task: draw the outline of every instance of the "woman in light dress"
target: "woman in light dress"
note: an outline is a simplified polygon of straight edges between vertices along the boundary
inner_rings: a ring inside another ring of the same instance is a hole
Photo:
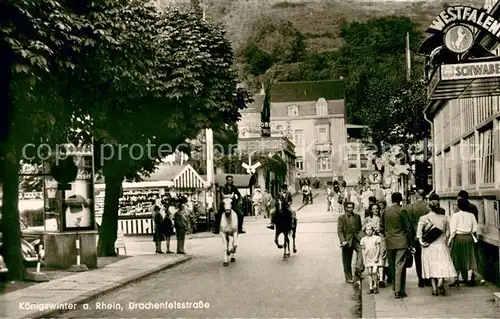
[[[384,271],[385,267],[388,267],[387,258],[387,250],[384,236],[380,231],[380,224],[381,212],[379,204],[373,204],[369,206],[369,215],[364,219],[362,229],[365,232],[368,226],[372,226],[375,232],[380,238],[380,244],[379,263],[377,271],[378,271],[379,284],[377,285],[381,288],[385,287],[384,276]]]
[[[433,296],[444,295],[446,294],[443,284],[445,278],[455,278],[456,273],[447,243],[450,232],[450,228],[448,224],[447,217],[443,214],[444,210],[440,208],[438,195],[434,194],[430,198],[429,206],[431,211],[424,216],[420,217],[417,228],[417,237],[422,247],[421,260],[422,258],[422,277],[425,279],[431,279]],[[442,231],[442,235],[431,243],[424,242],[422,238],[424,233],[434,227]]]

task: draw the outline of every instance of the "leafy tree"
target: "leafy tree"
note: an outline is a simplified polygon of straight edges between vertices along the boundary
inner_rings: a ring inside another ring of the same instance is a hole
[[[411,145],[430,137],[430,126],[422,114],[427,102],[425,81],[419,80],[409,82],[402,78],[391,81],[379,78],[372,78],[366,82],[364,88],[365,90],[362,108],[359,114],[363,122],[370,130],[370,134],[375,144],[380,146],[380,142],[388,143],[392,145],[402,145],[406,150]]]
[[[354,22],[343,25],[340,34],[344,43],[338,54],[337,66],[340,74],[346,77],[347,112],[350,123],[362,123],[358,113],[362,110],[365,98],[362,97],[363,82],[367,78],[377,78],[390,81],[401,78],[405,73],[405,51],[406,33],[410,34],[410,48],[417,48],[420,37],[415,25],[408,17],[384,17],[361,22]]]
[[[23,279],[24,273],[20,243],[19,214],[18,208],[19,166],[23,145],[30,143],[52,142],[68,135],[72,117],[79,105],[68,93],[74,90],[67,77],[79,67],[74,62],[74,58],[87,48],[93,47],[95,43],[109,43],[114,40],[107,31],[102,29],[93,19],[88,18],[95,8],[83,1],[67,3],[55,0],[27,1],[5,1],[1,3],[0,38],[1,103],[5,106],[7,123],[1,142],[2,147],[1,162],[1,179],[3,183],[3,208],[4,256],[10,270],[9,277],[14,280]]]
[[[145,30],[137,30],[131,38],[139,41],[131,41],[128,48],[124,48],[127,56],[138,55],[146,64],[150,62],[149,57],[154,57],[153,63],[141,70],[145,83],[144,87],[132,85],[139,96],[122,96],[120,106],[122,114],[118,115],[111,105],[104,109],[102,121],[94,120],[94,127],[99,129],[100,135],[96,140],[101,144],[110,141],[116,141],[107,148],[108,153],[99,155],[103,160],[103,173],[106,185],[104,213],[99,241],[99,254],[105,256],[115,254],[114,244],[117,231],[118,203],[122,182],[125,177],[132,178],[139,172],[146,173],[154,170],[158,160],[182,144],[187,146],[179,149],[189,154],[189,147],[184,142],[188,139],[193,139],[204,129],[210,127],[216,131],[236,122],[240,118],[239,109],[244,107],[249,95],[243,90],[237,88],[237,81],[235,73],[231,68],[233,56],[230,44],[225,38],[224,32],[218,27],[201,20],[198,12],[180,12],[173,9],[167,12],[159,12],[141,16],[140,26]],[[148,143],[152,143],[152,156],[133,157],[129,152],[119,152],[120,144],[139,145],[144,149],[148,148]],[[172,147],[162,151],[157,147],[168,144]],[[153,55],[139,55],[137,54],[151,51]],[[110,119],[117,119],[111,126]]]

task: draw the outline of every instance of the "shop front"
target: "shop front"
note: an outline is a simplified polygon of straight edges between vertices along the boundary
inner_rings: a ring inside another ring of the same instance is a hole
[[[456,209],[457,194],[461,190],[466,190],[470,196],[470,201],[478,207],[479,239],[479,271],[487,280],[500,284],[499,248],[500,244],[500,91],[500,58],[496,49],[500,41],[500,2],[487,9],[474,8],[466,6],[453,6],[446,9],[437,16],[427,31],[431,36],[424,41],[418,51],[426,57],[426,72],[429,104],[425,111],[427,118],[432,121],[433,145],[433,180],[434,189],[442,198],[442,206],[450,216]]]
[[[172,193],[181,194],[188,197],[188,203],[196,213],[198,222],[204,225],[208,225],[208,221],[206,205],[206,199],[208,186],[205,180],[193,169],[191,165],[188,164],[184,165],[161,165],[150,177],[144,178],[142,182],[124,182],[122,185],[122,196],[119,202],[119,207],[118,226],[125,236],[151,235],[154,231],[152,218],[153,206],[159,205],[167,192]],[[99,225],[103,213],[105,184],[96,184],[96,220]]]

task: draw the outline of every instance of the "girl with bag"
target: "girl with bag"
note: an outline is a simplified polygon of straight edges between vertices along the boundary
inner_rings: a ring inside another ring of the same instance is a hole
[[[443,284],[445,278],[455,278],[456,274],[447,244],[450,230],[447,219],[439,204],[439,196],[434,194],[430,198],[429,206],[431,211],[419,219],[417,229],[417,237],[422,248],[421,258],[422,260],[422,275],[423,279],[431,279],[433,296],[444,295],[446,294]]]

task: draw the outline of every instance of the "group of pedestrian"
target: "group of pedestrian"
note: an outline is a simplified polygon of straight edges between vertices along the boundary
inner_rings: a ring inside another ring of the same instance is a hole
[[[170,245],[171,237],[175,234],[177,242],[176,254],[185,254],[184,244],[186,235],[190,235],[190,213],[188,207],[188,201],[186,197],[180,195],[176,198],[170,197],[166,200],[162,201],[162,207],[155,205],[153,209],[153,218],[154,224],[153,241],[155,242],[156,254],[165,254],[162,250],[162,242],[166,241],[166,254],[174,254],[170,249]]]
[[[477,241],[477,207],[469,203],[467,191],[461,191],[458,196],[456,212],[452,215],[449,223],[444,209],[440,207],[440,196],[431,194],[427,203],[425,190],[417,190],[417,201],[405,207],[402,206],[403,194],[396,192],[391,195],[392,206],[387,207],[384,200],[376,202],[376,198],[371,198],[363,220],[359,215],[354,213],[355,204],[349,200],[344,203],[345,214],[340,216],[338,222],[338,234],[342,250],[342,258],[346,282],[351,283],[361,280],[363,271],[367,269],[369,284],[369,294],[376,293],[387,284],[393,283],[393,290],[396,299],[407,297],[406,290],[406,269],[413,267],[413,259],[419,280],[418,287],[432,286],[432,296],[445,295],[444,280],[452,279],[450,286],[459,286],[457,271],[468,285],[474,286],[474,272],[477,268],[475,245]],[[354,281],[351,267],[353,252],[356,252],[356,266]]]

